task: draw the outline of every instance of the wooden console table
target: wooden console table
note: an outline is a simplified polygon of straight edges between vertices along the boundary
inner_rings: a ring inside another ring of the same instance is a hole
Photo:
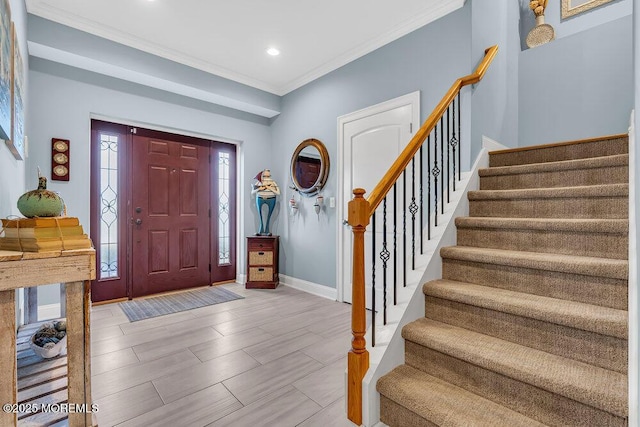
[[[70,411],[68,417],[69,427],[93,426],[91,410],[90,327],[90,280],[95,279],[96,271],[95,249],[82,249],[78,250],[32,253],[27,252],[0,251],[0,405],[17,403],[16,315],[15,310],[15,289],[54,283],[65,283],[66,293],[67,324],[68,403],[72,405],[87,405],[87,413]],[[17,414],[0,411],[0,425],[5,426],[17,425]]]

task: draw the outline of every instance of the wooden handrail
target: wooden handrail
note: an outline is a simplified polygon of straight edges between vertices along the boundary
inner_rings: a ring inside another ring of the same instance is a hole
[[[348,354],[347,403],[347,414],[349,419],[357,425],[362,425],[362,407],[363,401],[362,382],[369,367],[369,357],[364,336],[366,331],[365,284],[365,268],[364,233],[372,215],[403,172],[460,91],[462,87],[479,82],[482,78],[498,51],[498,46],[493,46],[485,50],[485,56],[472,74],[457,79],[381,180],[370,194],[368,199],[364,199],[365,189],[358,188],[353,190],[354,198],[348,203],[348,223],[352,228],[354,236],[353,242],[352,285],[352,347]]]
[[[451,103],[458,94],[462,87],[479,82],[483,77],[498,51],[498,46],[496,45],[485,50],[485,55],[481,62],[473,73],[456,80],[405,148],[381,180],[370,193],[368,199],[370,206],[369,216],[371,216],[418,151],[426,139]]]

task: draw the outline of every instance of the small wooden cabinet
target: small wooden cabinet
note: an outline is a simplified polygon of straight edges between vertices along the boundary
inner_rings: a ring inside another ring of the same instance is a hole
[[[278,261],[279,236],[252,236],[247,238],[247,275],[246,288],[275,289],[279,284]]]

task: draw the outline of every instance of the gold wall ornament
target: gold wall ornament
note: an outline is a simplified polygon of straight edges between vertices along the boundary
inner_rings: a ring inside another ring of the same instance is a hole
[[[526,43],[529,48],[532,48],[549,42],[555,39],[555,32],[552,26],[545,23],[544,13],[548,0],[531,0],[529,4],[530,9],[531,9],[536,17],[536,25],[528,34],[526,38]]]

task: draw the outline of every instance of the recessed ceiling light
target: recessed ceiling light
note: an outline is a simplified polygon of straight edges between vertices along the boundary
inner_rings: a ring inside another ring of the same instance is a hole
[[[276,56],[280,54],[280,52],[277,48],[271,47],[272,48],[268,48],[266,52],[270,55],[272,56]]]

